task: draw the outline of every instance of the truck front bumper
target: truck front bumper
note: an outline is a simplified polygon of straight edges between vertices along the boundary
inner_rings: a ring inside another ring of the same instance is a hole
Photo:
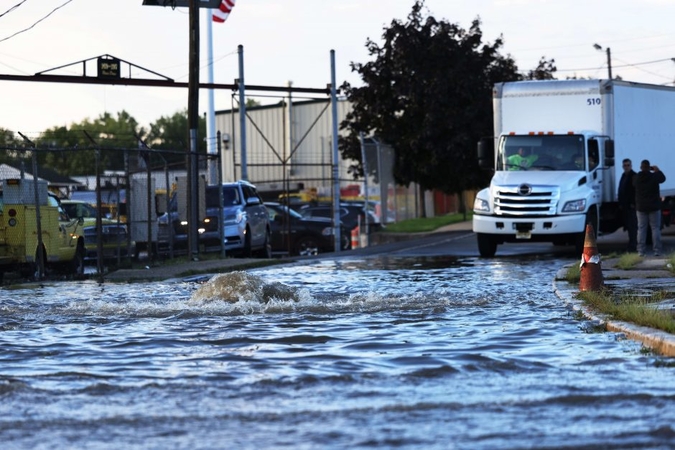
[[[523,218],[494,216],[475,214],[473,216],[473,232],[501,236],[507,240],[526,240],[531,239],[536,236],[540,236],[544,238],[551,238],[561,235],[569,235],[579,233],[583,233],[585,229],[585,214],[577,214],[565,216],[560,216],[537,218]]]

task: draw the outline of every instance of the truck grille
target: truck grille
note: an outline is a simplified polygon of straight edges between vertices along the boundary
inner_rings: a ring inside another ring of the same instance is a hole
[[[496,188],[494,198],[495,200],[494,207],[496,215],[505,216],[533,217],[538,216],[552,216],[556,214],[560,194],[558,188],[551,186],[535,186],[524,184],[516,186],[501,186]]]
[[[122,244],[127,242],[127,228],[123,225],[118,226],[116,225],[102,225],[102,240],[103,244]],[[96,227],[84,227],[84,234],[85,244],[90,244],[97,243],[97,236]]]

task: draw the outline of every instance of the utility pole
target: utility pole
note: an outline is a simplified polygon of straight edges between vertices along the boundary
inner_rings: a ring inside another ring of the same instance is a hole
[[[606,51],[607,59],[608,72],[608,76],[611,81],[612,77],[611,56],[611,50],[608,46],[605,50]],[[592,46],[597,50],[602,51],[603,47],[596,43]]]
[[[199,256],[198,229],[199,221],[198,176],[198,132],[199,116],[198,111],[199,89],[199,50],[200,46],[199,33],[199,13],[198,0],[189,0],[189,18],[190,28],[188,98],[189,149],[187,158],[188,176],[188,197],[189,201],[187,206],[188,216],[188,252],[191,259],[197,260]]]

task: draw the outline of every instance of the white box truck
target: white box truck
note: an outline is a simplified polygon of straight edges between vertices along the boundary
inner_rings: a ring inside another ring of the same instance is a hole
[[[578,80],[525,81],[498,83],[493,89],[494,136],[480,141],[478,145],[479,166],[495,170],[489,187],[478,192],[474,204],[473,226],[481,257],[495,256],[498,245],[509,242],[550,242],[557,245],[575,245],[579,254],[583,249],[586,224],[592,224],[596,233],[612,233],[622,226],[617,200],[618,183],[622,173],[621,160],[630,157],[636,169],[644,158],[663,170],[667,180],[660,186],[665,208],[669,208],[675,195],[675,158],[671,157],[675,149],[675,88],[613,80]]]

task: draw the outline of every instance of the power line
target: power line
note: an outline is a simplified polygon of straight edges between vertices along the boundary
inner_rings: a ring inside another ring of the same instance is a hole
[[[67,0],[66,2],[59,6],[55,8],[45,16],[38,20],[30,26],[11,35],[5,38],[0,39],[0,43],[10,39],[33,28],[38,24],[50,16],[56,11],[60,9],[69,3],[74,0]],[[20,6],[20,4],[15,6],[16,7]]]
[[[11,7],[6,11],[4,13],[0,14],[0,18],[1,18],[12,11],[20,6],[28,0],[22,0],[21,2]]]
[[[673,61],[673,58],[666,58],[662,59],[637,63],[632,64],[628,63],[625,63],[621,65],[613,65],[613,68],[632,67],[636,67],[636,66],[652,64],[667,61]],[[587,68],[565,69],[558,69],[557,72],[564,72],[583,71],[598,70],[594,67],[592,68]]]
[[[636,69],[646,73],[652,75],[666,79],[672,79],[672,77],[665,76],[651,71],[649,71],[639,67],[638,68],[636,64],[625,63],[624,61],[624,65],[618,66],[613,66],[616,67],[633,67]],[[656,61],[654,62],[659,62],[663,61],[670,60],[675,62],[675,58],[668,58],[670,59]]]

